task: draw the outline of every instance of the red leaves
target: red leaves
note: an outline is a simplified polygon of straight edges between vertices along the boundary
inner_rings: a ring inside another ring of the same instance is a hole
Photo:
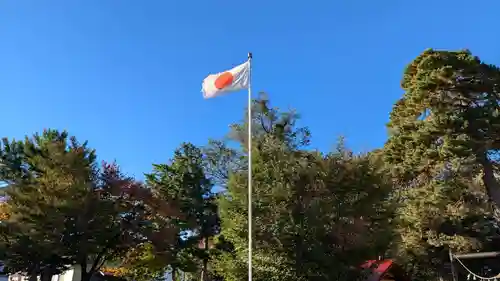
[[[159,198],[154,195],[151,190],[139,182],[135,181],[131,178],[124,177],[120,172],[118,167],[115,162],[110,164],[106,163],[103,163],[103,177],[102,179],[104,186],[102,187],[108,189],[113,196],[117,196],[135,202],[142,202],[152,213],[165,217],[175,217],[177,218],[182,217],[180,210],[175,202],[169,202]]]

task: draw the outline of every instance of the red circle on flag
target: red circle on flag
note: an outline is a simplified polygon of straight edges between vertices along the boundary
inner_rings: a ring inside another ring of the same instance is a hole
[[[220,90],[232,84],[234,78],[232,74],[229,72],[225,72],[217,77],[214,83],[216,88]]]

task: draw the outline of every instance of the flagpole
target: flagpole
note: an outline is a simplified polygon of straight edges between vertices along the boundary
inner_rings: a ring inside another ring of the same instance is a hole
[[[252,97],[251,84],[252,76],[251,78],[252,66],[252,53],[248,52],[249,72],[248,97],[248,161],[248,281],[252,281]]]

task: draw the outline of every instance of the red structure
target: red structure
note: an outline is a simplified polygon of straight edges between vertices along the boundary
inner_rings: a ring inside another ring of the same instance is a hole
[[[410,281],[404,274],[403,270],[398,266],[391,260],[387,260],[370,260],[363,264],[362,268],[368,269],[369,268],[371,269],[371,273],[365,281]]]

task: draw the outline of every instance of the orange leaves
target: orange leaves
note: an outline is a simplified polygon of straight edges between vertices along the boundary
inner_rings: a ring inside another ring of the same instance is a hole
[[[4,203],[0,203],[0,221],[4,221],[9,219],[10,218],[10,214],[8,204]]]
[[[129,269],[128,269],[124,267],[105,267],[101,269],[101,273],[102,272],[107,275],[113,275],[111,276],[121,277],[125,276],[130,273]]]

